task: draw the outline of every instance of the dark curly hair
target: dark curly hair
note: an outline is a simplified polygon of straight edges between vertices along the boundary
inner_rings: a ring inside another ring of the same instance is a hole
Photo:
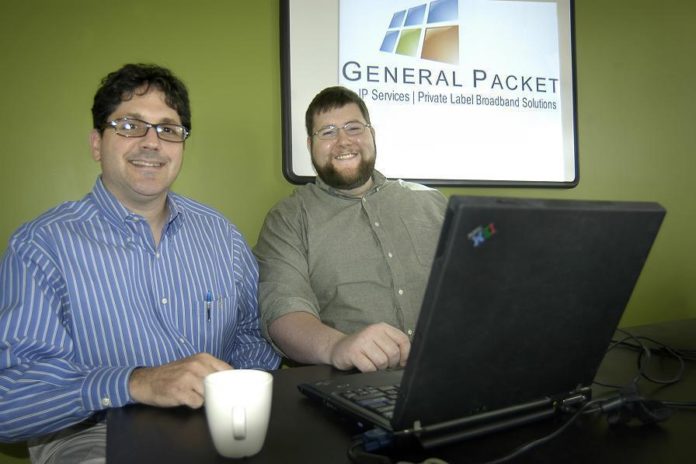
[[[191,120],[190,107],[187,88],[169,69],[151,64],[127,64],[116,71],[109,73],[101,82],[100,86],[95,95],[92,109],[93,127],[102,132],[109,116],[124,101],[130,100],[137,91],[139,95],[144,95],[153,87],[163,92],[168,106],[177,111],[185,128],[191,132]]]
[[[359,108],[367,124],[371,124],[368,110],[364,102],[359,95],[351,90],[341,86],[332,86],[324,89],[316,95],[308,107],[305,117],[306,130],[309,137],[311,137],[313,131],[314,117],[318,114],[326,112],[334,109],[341,108],[350,103],[355,103]]]

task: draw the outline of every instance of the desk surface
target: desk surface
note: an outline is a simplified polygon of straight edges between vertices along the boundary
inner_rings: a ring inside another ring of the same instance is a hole
[[[567,463],[605,463],[628,462],[633,463],[677,462],[693,459],[696,424],[696,411],[679,410],[668,421],[656,426],[609,427],[604,416],[585,416],[553,440],[516,459],[516,463],[562,462]],[[355,429],[352,424],[303,396],[295,387],[300,383],[343,374],[326,366],[310,366],[274,371],[274,388],[271,418],[264,448],[257,456],[245,459],[245,463],[350,463],[346,453]],[[110,464],[152,462],[181,463],[203,463],[234,462],[217,455],[207,428],[204,411],[184,408],[163,409],[137,405],[109,411],[108,418],[107,459]],[[552,432],[559,425],[554,419],[437,449],[394,456],[416,462],[432,456],[454,463],[478,463],[501,457],[521,445]],[[696,343],[696,319],[634,328],[630,332],[649,336],[674,348],[693,348]],[[624,349],[616,349],[607,355],[597,375],[597,380],[613,384],[627,384],[636,372],[636,354]],[[684,378],[679,384],[663,388],[642,380],[639,387],[644,395],[663,400],[696,401],[696,365],[688,363]],[[674,363],[660,358],[654,368],[666,377],[677,372]],[[601,389],[596,389],[595,397],[602,393]]]

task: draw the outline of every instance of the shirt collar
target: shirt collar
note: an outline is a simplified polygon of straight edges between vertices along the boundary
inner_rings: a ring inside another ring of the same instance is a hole
[[[120,203],[117,199],[105,186],[100,175],[97,179],[91,193],[95,203],[106,217],[113,223],[120,227],[125,227],[126,222],[131,220],[136,217],[140,218],[140,216],[133,213]],[[167,192],[167,202],[169,213],[168,226],[173,226],[179,222],[182,210],[181,206],[172,192]]]
[[[370,195],[378,191],[383,187],[387,180],[384,175],[375,169],[372,174],[373,184],[369,190],[363,194],[363,197]],[[359,198],[345,194],[343,191],[334,188],[325,183],[318,175],[315,179],[315,184],[321,189],[334,196],[354,199]]]

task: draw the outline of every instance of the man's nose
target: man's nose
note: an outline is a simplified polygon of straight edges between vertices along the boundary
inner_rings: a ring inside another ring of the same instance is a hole
[[[155,127],[149,127],[146,133],[142,138],[141,145],[145,147],[159,149],[160,145],[161,145],[161,141],[158,136],[157,131]]]

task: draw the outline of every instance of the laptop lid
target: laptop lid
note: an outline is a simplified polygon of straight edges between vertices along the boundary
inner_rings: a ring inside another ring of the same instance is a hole
[[[449,202],[407,365],[403,373],[400,392],[389,429],[396,431],[433,425],[527,404],[537,404],[545,399],[561,398],[590,385],[627,304],[665,214],[664,209],[656,203],[529,199],[493,197],[453,196]],[[371,373],[353,375],[351,382],[369,382]]]

